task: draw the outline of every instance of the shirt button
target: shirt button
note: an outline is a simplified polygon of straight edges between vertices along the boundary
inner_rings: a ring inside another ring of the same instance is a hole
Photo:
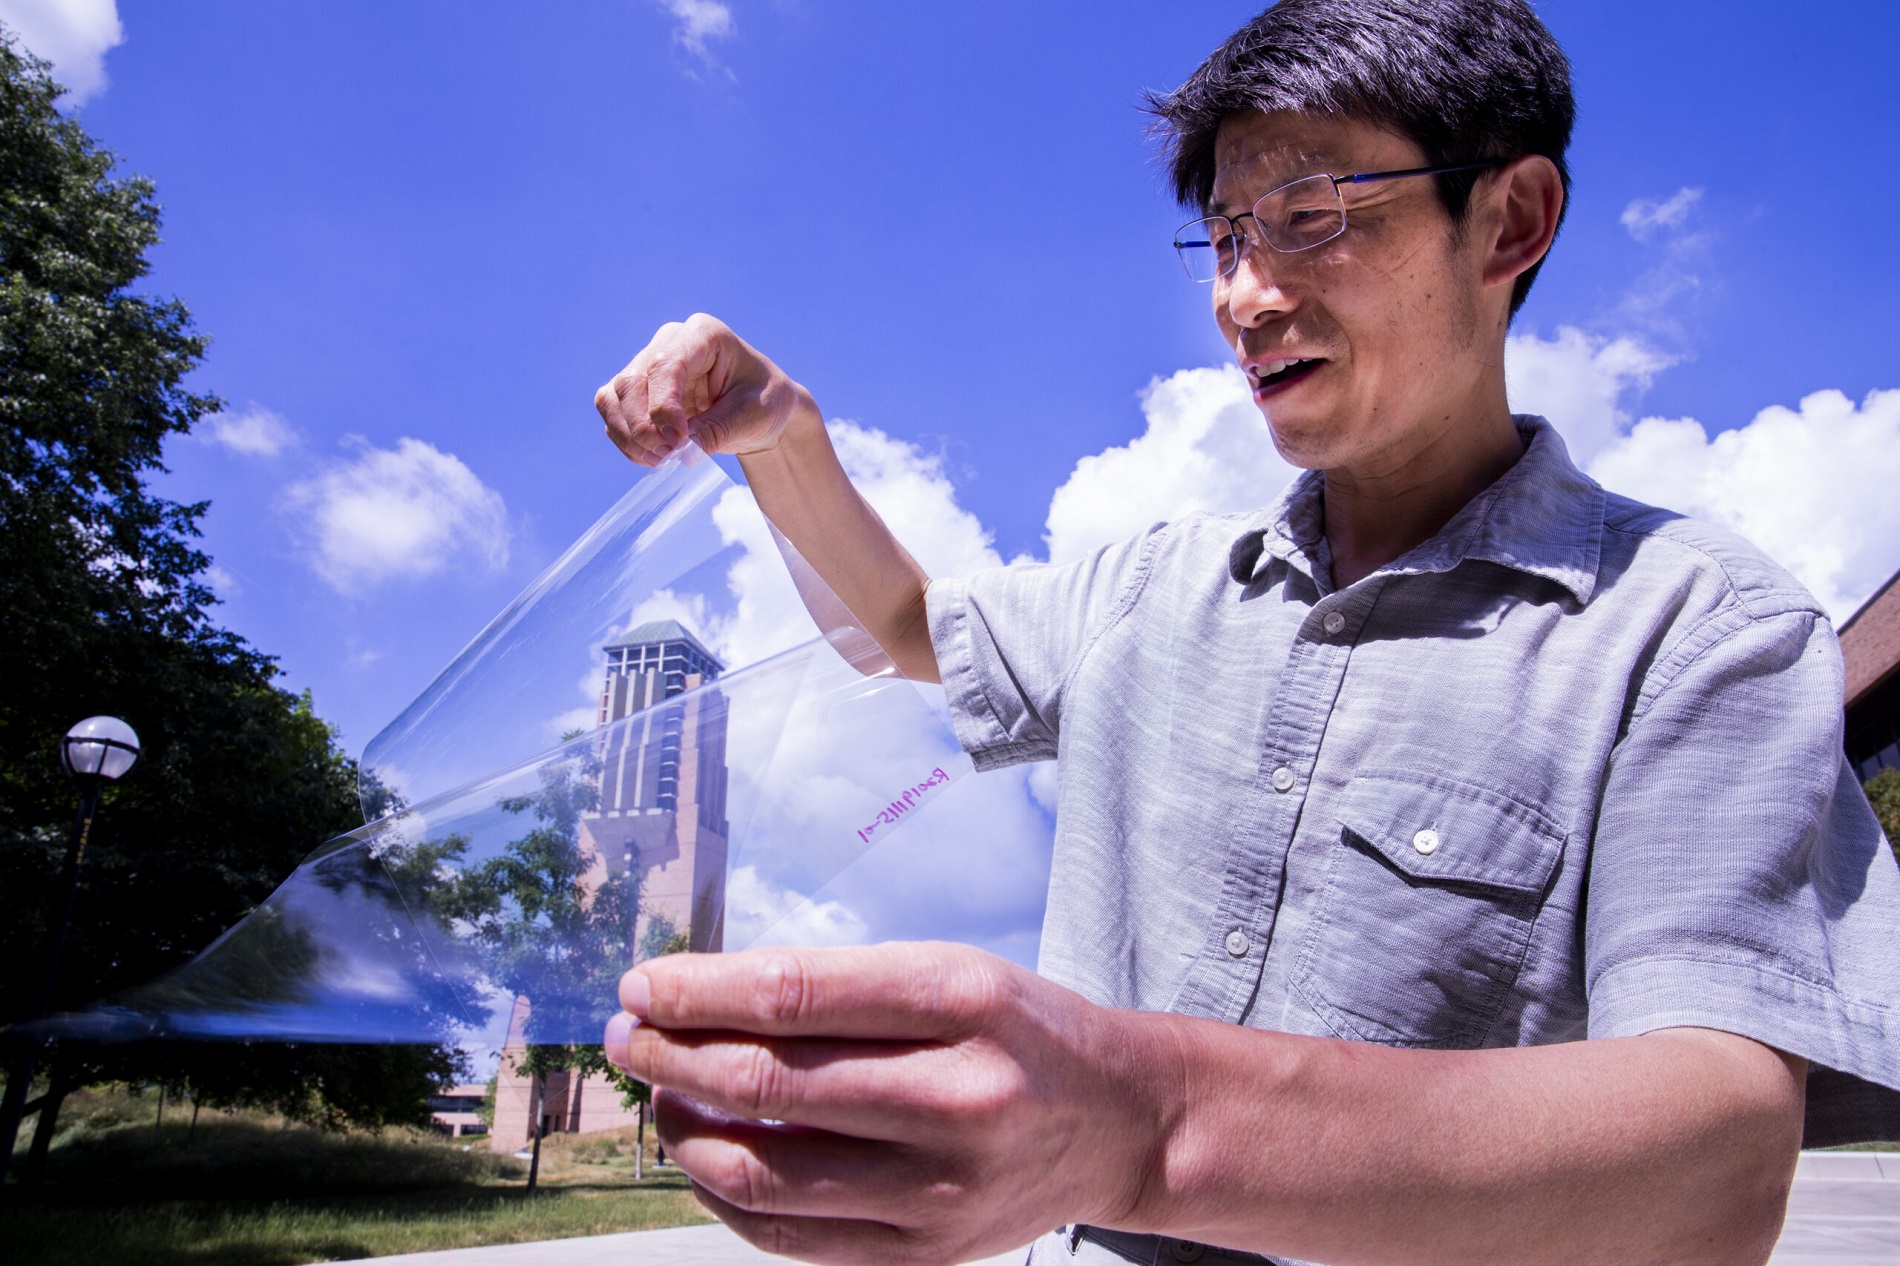
[[[1335,635],[1339,633],[1345,628],[1346,619],[1340,612],[1330,612],[1324,617],[1323,626],[1328,634]]]
[[[1271,774],[1271,784],[1277,792],[1284,793],[1292,790],[1296,780],[1293,771],[1288,767],[1283,765],[1273,770]]]
[[[1244,958],[1250,948],[1250,940],[1243,930],[1236,928],[1229,933],[1225,939],[1225,947],[1230,956],[1237,959]]]
[[[1172,1256],[1177,1262],[1186,1263],[1198,1262],[1204,1254],[1205,1248],[1202,1244],[1178,1240],[1173,1240],[1170,1246]]]
[[[1437,850],[1441,842],[1438,834],[1434,829],[1426,828],[1417,832],[1413,839],[1413,845],[1417,852],[1423,855],[1430,855]]]

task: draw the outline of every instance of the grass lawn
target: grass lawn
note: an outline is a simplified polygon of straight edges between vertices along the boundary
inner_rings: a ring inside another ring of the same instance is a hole
[[[539,1192],[526,1194],[526,1163],[491,1153],[484,1138],[465,1146],[425,1132],[330,1133],[252,1114],[202,1113],[194,1133],[185,1112],[168,1110],[162,1127],[154,1128],[156,1097],[89,1093],[69,1100],[43,1186],[26,1190],[10,1184],[0,1214],[0,1238],[6,1260],[56,1266],[119,1263],[159,1266],[284,1266],[450,1248],[668,1227],[708,1221],[677,1169],[653,1167],[654,1138],[647,1130],[647,1179],[633,1179],[633,1132],[550,1138],[543,1147]]]

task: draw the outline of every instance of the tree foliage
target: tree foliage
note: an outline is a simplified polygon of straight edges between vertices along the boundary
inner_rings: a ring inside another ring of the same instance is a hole
[[[135,292],[160,226],[151,183],[114,173],[115,157],[55,108],[59,93],[43,62],[22,53],[0,28],[0,593],[8,625],[0,644],[0,881],[9,917],[0,923],[0,1024],[30,1015],[40,998],[76,791],[57,766],[57,740],[74,721],[105,712],[128,720],[145,748],[132,774],[107,792],[88,845],[55,1003],[67,1007],[144,981],[187,958],[262,900],[314,844],[359,824],[354,768],[309,702],[277,686],[275,662],[214,621],[198,527],[207,504],[168,501],[150,488],[168,438],[185,434],[221,402],[187,384],[207,347],[180,301]],[[65,1050],[59,1057],[79,1080],[161,1073],[211,1093],[271,1102],[313,1119],[400,1114],[389,1101],[343,1089],[378,1077],[403,1086],[440,1071],[442,1053],[231,1048]]]
[[[1900,860],[1900,769],[1883,769],[1865,784],[1865,790],[1890,844],[1894,849],[1896,860]]]
[[[539,792],[502,801],[504,811],[529,816],[532,826],[491,859],[460,874],[454,885],[439,885],[446,908],[467,925],[483,947],[489,977],[510,994],[529,998],[525,1056],[517,1065],[522,1074],[535,1077],[562,1070],[605,1075],[630,1101],[642,1099],[646,1090],[607,1061],[599,1042],[576,1041],[574,1034],[598,1032],[602,1007],[616,996],[619,979],[629,964],[641,889],[637,872],[614,872],[580,841],[580,818],[597,804],[596,768],[582,760],[545,769]]]

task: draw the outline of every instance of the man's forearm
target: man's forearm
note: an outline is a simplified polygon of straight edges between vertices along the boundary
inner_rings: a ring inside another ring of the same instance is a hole
[[[1805,1065],[1742,1037],[1682,1028],[1631,1038],[1482,1052],[1422,1052],[1266,1033],[1180,1017],[1134,1016],[1132,1042],[1158,1074],[1153,1090],[1164,1137],[1155,1171],[1117,1226],[1337,1263],[1724,1263],[1765,1262],[1779,1227],[1801,1133]]]
[[[739,457],[754,496],[768,519],[786,537],[908,678],[932,682],[940,680],[923,604],[929,578],[848,479],[832,447],[815,403],[800,389],[800,401],[775,446]]]

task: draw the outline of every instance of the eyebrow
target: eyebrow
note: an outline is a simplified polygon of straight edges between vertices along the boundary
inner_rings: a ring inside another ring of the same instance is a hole
[[[1272,156],[1284,164],[1279,174],[1261,190],[1263,194],[1297,180],[1322,173],[1335,174],[1331,169],[1340,165],[1330,157],[1317,151],[1302,147],[1296,150],[1278,150],[1256,156],[1239,165],[1244,167]],[[1218,198],[1211,198],[1202,208],[1208,214],[1229,214],[1224,208],[1230,204]],[[1251,199],[1243,210],[1251,210]]]

